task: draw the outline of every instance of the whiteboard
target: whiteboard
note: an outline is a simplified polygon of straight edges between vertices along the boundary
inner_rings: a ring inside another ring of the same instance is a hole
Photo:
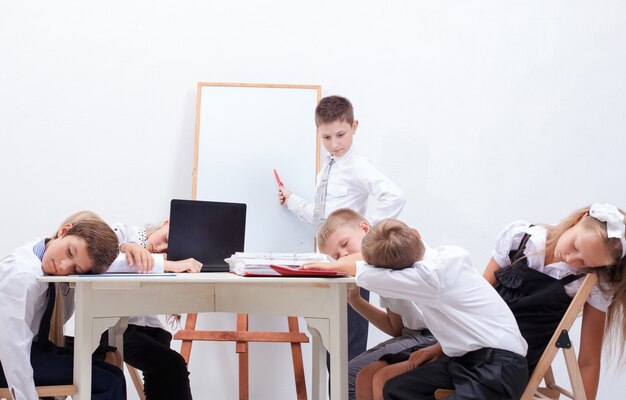
[[[321,86],[252,84],[202,83],[198,85],[196,112],[196,127],[192,198],[200,200],[245,203],[247,208],[245,251],[254,252],[311,252],[315,250],[313,226],[300,220],[297,216],[278,203],[278,187],[272,170],[277,170],[286,187],[306,199],[314,199],[315,179],[319,166],[319,146],[314,119],[314,111],[321,94]]]

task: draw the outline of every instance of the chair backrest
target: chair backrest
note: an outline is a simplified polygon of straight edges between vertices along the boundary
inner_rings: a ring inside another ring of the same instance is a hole
[[[39,397],[56,397],[71,396],[76,394],[77,390],[76,386],[72,385],[55,385],[53,386],[40,386],[36,387],[37,392]],[[13,399],[9,388],[0,388],[0,399],[9,399],[7,400]]]
[[[569,336],[569,332],[576,318],[581,311],[592,289],[597,282],[597,277],[596,273],[589,273],[586,277],[560,322],[542,355],[530,378],[521,400],[553,398],[559,398],[559,393],[576,400],[586,400],[582,379],[573,345]],[[554,358],[559,350],[563,351],[573,393],[557,385],[554,380],[551,367]],[[538,388],[542,380],[545,380],[546,388]],[[541,397],[535,397],[536,392],[541,392]]]

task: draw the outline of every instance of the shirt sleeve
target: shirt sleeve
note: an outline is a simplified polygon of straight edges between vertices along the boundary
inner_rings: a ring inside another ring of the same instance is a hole
[[[370,196],[376,200],[376,207],[370,216],[369,220],[374,224],[379,221],[386,218],[396,218],[401,212],[406,202],[405,196],[402,190],[388,178],[374,167],[366,158],[359,161],[357,181]]]
[[[113,264],[108,268],[106,273],[137,273],[135,267],[131,267],[128,263],[125,253],[120,253],[117,257]],[[153,269],[149,273],[164,273],[164,258],[163,254],[152,254],[154,261]]]
[[[492,253],[492,257],[498,264],[502,268],[508,267],[511,263],[509,256],[510,251],[518,248],[530,224],[526,221],[518,220],[506,225],[500,233],[496,241],[494,249]]]
[[[139,243],[139,230],[143,228],[137,226],[133,226],[127,225],[120,223],[116,223],[111,226],[117,237],[120,245],[127,243]]]
[[[613,295],[609,284],[598,282],[592,289],[589,296],[586,301],[589,304],[601,312],[607,312],[613,300]],[[565,286],[565,290],[570,297],[574,297],[580,288],[584,279],[583,277]]]
[[[390,303],[388,299],[384,297],[380,296],[379,297],[379,307],[386,309],[390,308]]]
[[[313,222],[314,207],[314,203],[305,200],[299,196],[294,193],[292,193],[288,200],[287,204],[287,208],[295,214],[302,220],[312,224]]]
[[[437,304],[440,294],[440,284],[438,276],[432,269],[428,267],[427,263],[432,261],[422,261],[415,264],[414,266],[400,270],[393,270],[384,268],[380,268],[369,265],[362,261],[356,262],[356,272],[355,281],[357,285],[376,293],[380,296],[390,298],[403,299],[426,304]]]
[[[13,392],[16,399],[39,399],[34,384],[32,366],[30,362],[31,348],[34,336],[29,325],[32,321],[34,316],[33,306],[37,302],[39,289],[35,276],[29,273],[17,273],[10,276],[0,287],[2,295],[2,307],[0,307],[0,320],[4,326],[0,331],[0,359],[4,366],[4,373],[9,387]]]

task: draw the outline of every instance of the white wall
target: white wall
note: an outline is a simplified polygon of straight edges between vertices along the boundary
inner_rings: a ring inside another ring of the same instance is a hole
[[[2,186],[0,255],[36,235],[48,234],[67,214],[80,209],[94,209],[108,220],[132,223],[157,222],[167,215],[171,197],[190,197],[196,85],[197,81],[321,84],[324,94],[343,94],[353,101],[360,124],[355,145],[406,190],[409,201],[401,218],[420,229],[430,245],[457,244],[469,249],[478,270],[486,264],[495,237],[504,224],[519,217],[535,222],[556,222],[574,209],[594,201],[609,201],[626,208],[622,154],[626,144],[626,77],[626,26],[623,22],[626,5],[623,1],[414,1],[321,1],[305,3],[289,1],[110,1],[102,3],[62,0],[53,2],[25,1],[0,4],[0,172]],[[252,367],[252,398],[293,398],[292,390],[278,388],[272,396],[264,385],[275,380],[277,374],[291,376],[288,368],[268,367],[274,350],[268,350]],[[234,361],[207,353],[204,361],[192,361],[192,383],[197,399],[224,385],[210,376],[215,368],[234,372]],[[605,363],[598,398],[605,398],[626,389],[623,371]],[[232,390],[219,398],[236,398]]]

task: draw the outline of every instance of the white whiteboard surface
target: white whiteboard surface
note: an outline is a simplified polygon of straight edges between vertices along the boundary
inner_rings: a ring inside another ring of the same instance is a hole
[[[300,220],[286,208],[278,203],[278,188],[273,172],[275,168],[287,187],[307,199],[314,199],[315,179],[318,167],[319,150],[314,117],[314,111],[321,94],[321,86],[199,83],[197,96],[196,145],[193,198],[199,200],[245,203],[247,208],[245,251],[264,252],[314,252],[314,233],[311,225]]]

